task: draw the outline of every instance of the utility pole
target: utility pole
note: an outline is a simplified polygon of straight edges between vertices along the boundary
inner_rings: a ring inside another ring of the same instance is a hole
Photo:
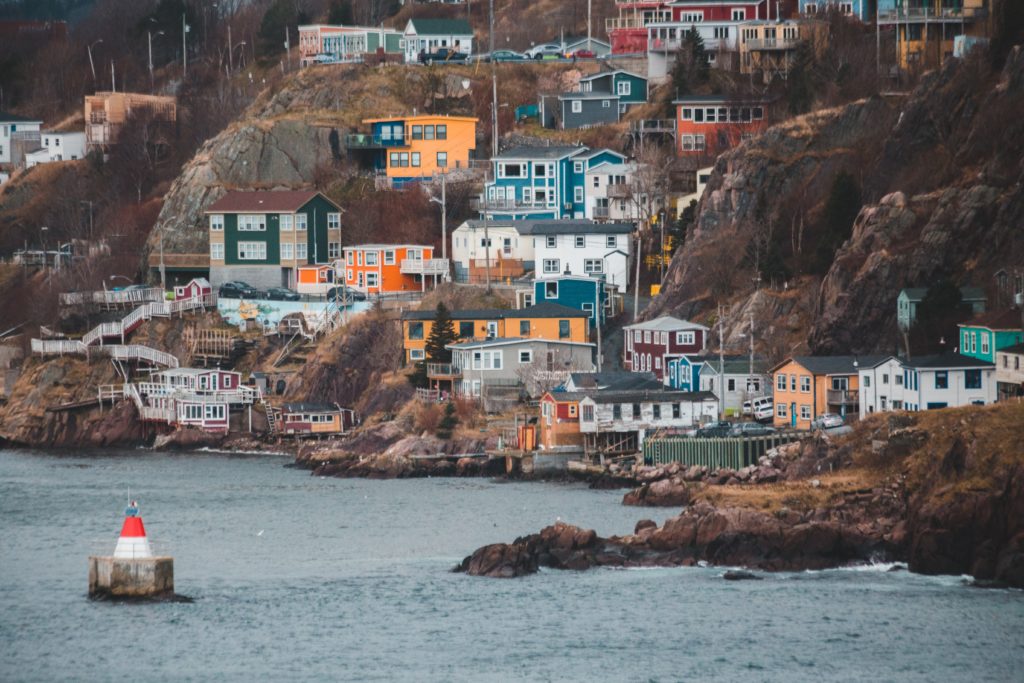
[[[447,239],[446,216],[446,174],[442,174],[441,178],[442,200],[441,198],[442,212],[442,259],[447,261]]]
[[[116,92],[116,88],[115,67],[114,60],[111,60],[111,74],[112,88],[112,92]]]
[[[182,35],[183,49],[182,53],[183,63],[183,82],[187,77],[187,41],[186,37],[189,29],[189,27],[186,23],[186,13],[183,11],[182,20]]]
[[[87,51],[89,59],[90,66],[92,74],[94,89],[96,85],[96,72],[92,54],[91,50],[93,46],[94,46],[104,41],[100,39],[87,46]]]
[[[490,248],[489,229],[488,231],[489,224],[488,219],[485,218],[484,224],[485,236],[484,240],[485,242],[485,264],[486,286],[486,290],[489,295],[491,292],[490,263]]]
[[[489,47],[492,81],[492,156],[497,156],[499,136],[498,129],[498,111],[496,77],[496,63],[493,58],[495,37],[494,36],[494,0],[489,0]]]
[[[286,53],[286,58],[288,65],[289,71],[291,68],[291,64],[290,41],[290,34],[289,27],[287,26],[285,27],[286,35],[286,39],[284,45]]]
[[[164,257],[164,230],[162,225],[159,231],[159,267],[161,284],[161,288],[166,291],[166,275]]]
[[[639,310],[640,272],[640,266],[642,247],[641,236],[638,230],[637,237],[635,278],[634,295],[634,311],[633,322],[637,321]]]
[[[603,283],[603,279],[595,278],[595,303],[594,318],[596,331],[597,349],[597,371],[601,372],[603,368],[602,341],[601,318],[603,311],[601,304],[601,298]]]
[[[592,4],[592,0],[588,0],[587,7],[587,49],[592,51],[592,35],[591,20]]]
[[[724,385],[725,381],[724,358],[724,342],[723,327],[724,321],[721,304],[718,307],[719,348],[719,386],[718,390],[719,408],[719,419],[724,421]]]

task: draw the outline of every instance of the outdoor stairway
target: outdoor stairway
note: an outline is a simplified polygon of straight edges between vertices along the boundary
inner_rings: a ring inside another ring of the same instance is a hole
[[[89,356],[91,351],[104,355],[109,355],[114,361],[138,360],[173,368],[179,367],[179,361],[174,355],[142,345],[124,345],[125,337],[147,321],[155,317],[171,317],[175,314],[211,305],[214,299],[211,295],[172,301],[159,301],[146,303],[134,309],[119,321],[101,323],[85,334],[81,340],[53,340],[31,339],[31,351],[43,355],[83,354]],[[110,338],[120,338],[121,344],[104,344],[104,340]]]
[[[136,406],[140,420],[162,422],[173,425],[178,421],[176,405],[179,401],[194,403],[223,404],[227,406],[235,404],[253,404],[262,403],[268,408],[259,389],[242,386],[233,391],[203,392],[152,382],[143,382],[137,383],[127,382],[121,385],[99,385],[97,395],[100,405],[105,401],[129,400]],[[165,405],[152,405],[148,399],[158,399]]]

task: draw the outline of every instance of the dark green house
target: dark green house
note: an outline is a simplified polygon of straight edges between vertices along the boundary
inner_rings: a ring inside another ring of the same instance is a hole
[[[316,265],[330,264],[341,257],[341,208],[322,194],[315,191],[230,191],[206,209],[210,249],[210,280],[214,288],[227,281],[240,280],[258,288],[281,286],[297,288],[304,271],[317,271]]]

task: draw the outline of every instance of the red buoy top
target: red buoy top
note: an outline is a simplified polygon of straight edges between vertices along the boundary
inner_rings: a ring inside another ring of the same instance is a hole
[[[122,537],[146,537],[146,534],[141,517],[129,516],[125,518],[120,535]]]

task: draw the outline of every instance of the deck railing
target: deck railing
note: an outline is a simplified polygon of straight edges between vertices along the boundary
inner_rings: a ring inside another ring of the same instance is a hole
[[[711,469],[722,468],[741,469],[750,465],[756,465],[759,458],[772,449],[801,438],[800,434],[792,432],[784,432],[771,435],[756,437],[714,438],[690,438],[679,436],[646,439],[643,445],[644,462],[648,465],[657,465],[677,462],[687,466],[698,465]]]
[[[449,363],[427,363],[427,377],[447,378],[454,377],[461,377],[462,373],[461,368]]]
[[[449,273],[449,259],[402,259],[400,266],[401,273],[406,274],[437,275],[443,275]]]

